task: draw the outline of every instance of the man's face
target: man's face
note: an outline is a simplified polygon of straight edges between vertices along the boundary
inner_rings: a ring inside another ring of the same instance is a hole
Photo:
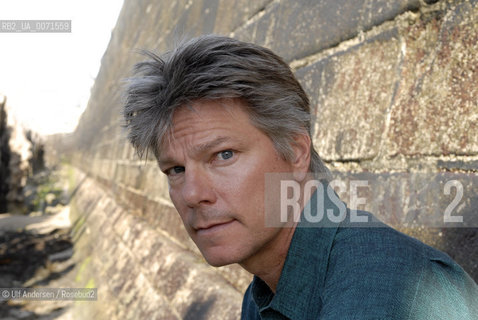
[[[286,228],[265,228],[264,216],[265,172],[291,172],[291,165],[279,156],[269,138],[251,124],[244,104],[239,100],[220,100],[218,101],[196,101],[189,107],[183,107],[176,111],[173,117],[173,126],[171,135],[166,138],[158,160],[161,170],[168,176],[170,196],[183,221],[189,235],[196,244],[210,265],[219,266],[233,263],[248,264],[285,238],[290,231]]]

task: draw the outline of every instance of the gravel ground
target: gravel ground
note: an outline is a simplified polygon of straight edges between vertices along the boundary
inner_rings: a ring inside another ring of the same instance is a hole
[[[57,288],[74,287],[70,279],[73,277],[67,277],[75,267],[71,258],[73,254],[73,248],[68,229],[57,229],[44,233],[38,233],[38,228],[30,231],[21,230],[17,231],[0,231],[0,288]],[[0,319],[7,320],[22,319],[26,320],[35,319],[71,319],[68,309],[72,305],[72,301],[38,301],[13,299],[0,301]]]

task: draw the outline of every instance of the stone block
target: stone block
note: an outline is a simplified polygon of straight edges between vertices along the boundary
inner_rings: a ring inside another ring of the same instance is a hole
[[[139,190],[123,185],[116,185],[116,190],[115,199],[122,205],[130,209],[130,213],[140,217],[144,214],[144,207],[145,197]]]
[[[335,172],[335,178],[344,183],[345,190],[339,188],[339,195],[352,209],[365,210],[373,213],[382,221],[394,227],[420,228],[418,227],[433,228],[478,228],[478,215],[475,210],[478,205],[478,175],[472,174],[446,172],[442,173],[401,173],[395,172],[373,173],[366,172],[358,174]],[[352,188],[359,190],[356,197],[363,198],[364,204],[354,207],[355,201],[351,192]],[[352,181],[357,187],[353,188]]]
[[[129,252],[124,244],[120,243],[117,252],[118,254],[115,258],[117,262],[106,271],[109,276],[102,279],[114,294],[116,296],[120,297],[122,292],[127,292],[132,291],[133,283],[134,279],[138,276],[139,272],[137,264],[133,263],[133,258]],[[98,265],[98,270],[102,270],[103,268],[99,262]],[[119,298],[122,300],[127,300],[128,296]],[[110,239],[114,241],[114,238]]]
[[[401,154],[409,156],[430,155],[467,155],[478,154],[478,85],[478,55],[478,36],[476,31],[478,27],[478,5],[465,1],[445,12],[437,12],[400,31],[403,38],[402,50],[404,54],[401,70],[401,80],[391,114],[391,128],[387,137],[391,141],[388,152],[391,156]]]
[[[161,172],[158,166],[156,161],[149,161],[144,164],[140,188],[149,198],[156,199],[162,201],[171,203],[169,196],[169,189],[167,179],[165,175]]]
[[[212,33],[214,29],[214,25],[216,20],[218,5],[219,0],[198,0],[198,1],[189,2],[189,6],[186,6],[185,10],[182,10],[181,15],[176,25],[188,36],[196,36],[201,34],[205,34]]]
[[[139,305],[139,314],[137,319],[155,319],[176,320],[180,318],[177,316],[175,311],[161,293],[156,291],[149,281],[144,280],[136,285],[141,285],[140,287],[142,290],[139,300],[138,307]]]
[[[265,8],[272,0],[260,0],[256,1],[240,0],[231,1],[229,0],[219,0],[214,28],[214,33],[226,35],[242,25],[252,17]]]
[[[302,1],[284,0],[279,2],[274,2],[266,8],[264,15],[252,23],[239,28],[234,32],[234,36],[241,40],[254,42],[269,47],[288,61],[299,59],[336,45],[342,41],[355,37],[359,32],[380,24],[408,10],[416,10],[420,5],[419,0],[404,0],[400,1],[372,0],[348,1],[344,0],[336,1]]]
[[[111,181],[114,176],[115,175],[117,162],[113,160],[105,159],[98,159],[94,161],[96,162],[98,166],[98,170],[93,173],[98,177],[104,179],[108,181]]]
[[[134,37],[131,36],[131,32],[123,31],[129,38],[131,46],[163,51],[171,49],[172,46],[182,39],[209,33],[213,32],[216,19],[219,0],[208,0],[188,1],[182,0],[180,1],[162,1],[162,3],[156,3],[148,1],[141,1],[144,3],[142,23],[142,29],[135,25],[133,28]],[[127,30],[128,26],[126,23],[120,27]],[[131,11],[138,11],[136,8]],[[150,32],[143,32],[147,30]]]
[[[234,38],[247,42],[252,42],[272,49],[272,43],[274,39],[275,39],[273,35],[277,21],[278,13],[280,8],[280,2],[271,2],[263,12],[262,10],[260,17],[257,17],[254,22],[248,23],[236,29],[233,34],[232,34]],[[281,52],[275,52],[281,55]]]
[[[122,238],[123,242],[126,242],[130,236],[130,227],[132,224],[133,220],[133,216],[127,212],[125,212],[122,216],[120,220],[119,218],[113,226],[113,228],[116,234],[121,238]]]
[[[253,277],[250,273],[241,267],[237,264],[229,265],[217,268],[215,269],[229,282],[240,292],[245,292]]]
[[[139,218],[135,216],[134,215],[130,221],[129,220],[130,223],[128,228],[129,234],[128,232],[128,237],[123,237],[123,241],[124,241],[126,246],[131,250],[135,247],[134,243],[139,241],[138,240],[140,236],[143,232],[145,226],[142,224],[142,220]],[[138,254],[135,251],[134,254]]]
[[[333,161],[371,159],[378,155],[382,140],[382,136],[386,126],[387,114],[389,110],[397,79],[397,68],[400,62],[400,46],[396,29],[392,28],[345,50],[324,58],[298,70],[297,77],[311,98],[313,119],[313,132],[314,144],[321,157],[326,160]]]
[[[413,11],[418,10],[421,5],[422,5],[419,0],[392,1],[382,0],[369,0],[365,1],[361,12],[359,15],[361,16],[361,22],[362,30],[366,30],[374,26],[377,26],[381,24],[385,21],[392,20],[397,16],[403,12],[412,10]],[[428,1],[427,4],[432,4],[432,2]]]
[[[134,163],[116,163],[115,167],[116,166],[114,174],[114,181],[122,184],[131,188],[137,188],[140,186],[143,169],[141,165]],[[106,167],[112,167],[108,162]],[[103,172],[108,170],[107,168],[103,168]],[[112,174],[109,179],[113,178]]]
[[[163,247],[161,251],[161,255],[157,261],[159,265],[154,280],[155,285],[170,301],[173,300],[176,294],[187,282],[195,262],[191,255],[184,251],[180,250],[175,250],[171,247]]]
[[[152,215],[156,216],[157,224],[157,228],[162,230],[173,238],[186,248],[193,252],[199,253],[198,249],[188,235],[185,229],[181,219],[178,213],[174,207],[164,206],[166,205],[160,205],[158,211],[154,212],[148,212],[147,215]]]
[[[180,315],[182,319],[236,319],[240,317],[240,305],[236,302],[241,301],[242,294],[229,287],[224,285],[225,281],[209,270],[209,272],[198,266],[190,271],[186,283],[176,293],[174,298],[171,302]]]

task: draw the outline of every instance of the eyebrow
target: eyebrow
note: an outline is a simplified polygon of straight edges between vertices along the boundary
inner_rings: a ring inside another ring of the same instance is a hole
[[[211,141],[206,142],[193,147],[192,150],[193,154],[200,154],[205,152],[216,147],[217,146],[223,143],[231,140],[231,137],[220,136],[215,139]],[[176,162],[171,158],[167,156],[163,158],[158,159],[158,164],[161,166],[165,166]]]
[[[199,154],[211,149],[231,139],[228,137],[227,137],[220,136],[215,139],[209,142],[197,145],[198,146],[193,147],[193,152]]]

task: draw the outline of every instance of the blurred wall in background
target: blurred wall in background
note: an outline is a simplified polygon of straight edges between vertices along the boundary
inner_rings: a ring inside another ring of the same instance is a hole
[[[50,164],[61,158],[73,165],[76,188],[73,214],[76,219],[76,254],[84,259],[83,282],[93,281],[98,288],[101,302],[91,312],[96,318],[121,319],[151,318],[214,319],[238,319],[242,295],[251,277],[235,265],[216,269],[207,266],[184,230],[182,224],[169,199],[167,184],[153,159],[139,160],[126,140],[121,117],[122,80],[130,75],[131,67],[143,57],[134,51],[145,48],[163,52],[182,39],[206,33],[222,34],[268,47],[286,59],[310,96],[314,114],[314,145],[332,170],[339,173],[364,172],[379,175],[385,172],[435,172],[459,175],[477,173],[478,162],[478,0],[437,1],[411,0],[304,1],[286,0],[184,0],[172,1],[126,0],[99,71],[88,106],[73,135],[52,137],[45,148]],[[478,279],[478,240],[476,228],[401,228],[406,232],[447,252],[461,263],[474,278]],[[472,194],[478,194],[476,185],[471,185]]]

